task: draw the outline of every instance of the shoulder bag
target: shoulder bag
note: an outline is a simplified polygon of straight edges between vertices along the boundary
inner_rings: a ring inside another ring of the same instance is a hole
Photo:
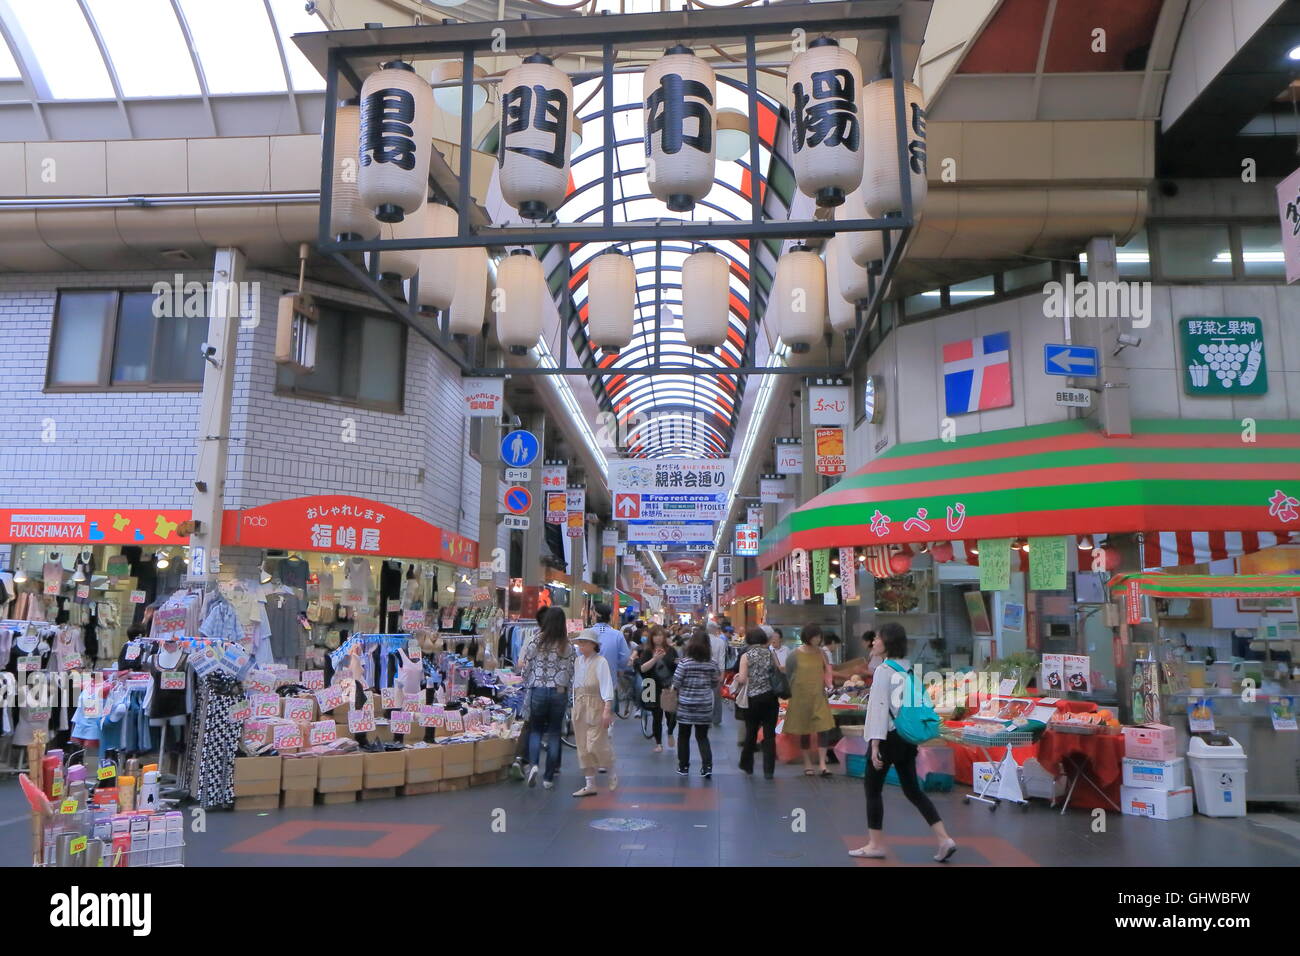
[[[769,647],[769,653],[771,657],[770,672],[770,681],[773,692],[779,699],[789,699],[791,695],[790,683],[787,674],[780,668],[778,659],[773,651]]]

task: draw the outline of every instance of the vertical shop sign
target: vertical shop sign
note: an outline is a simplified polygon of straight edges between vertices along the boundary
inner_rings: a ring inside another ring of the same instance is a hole
[[[856,588],[857,566],[854,547],[841,547],[839,551],[839,574],[844,602],[848,604],[856,602],[858,596]]]
[[[1276,186],[1277,203],[1281,222],[1282,245],[1286,269],[1286,279],[1288,284],[1294,283],[1300,276],[1300,169],[1298,169]]]
[[[568,496],[566,491],[546,491],[546,500],[545,520],[547,524],[562,525],[567,524],[568,506]]]
[[[1139,625],[1142,621],[1141,598],[1141,582],[1135,578],[1127,583],[1126,600],[1127,622],[1130,625]]]
[[[1049,536],[1029,538],[1029,587],[1030,591],[1064,590],[1067,582],[1067,539],[1063,536]]]
[[[795,599],[805,602],[811,600],[811,576],[809,556],[808,551],[798,548],[793,554],[796,571],[797,590]]]
[[[830,591],[830,553],[828,549],[817,549],[812,552],[811,560],[812,564],[812,580],[811,589],[812,593],[825,594]]]
[[[1006,538],[980,539],[978,543],[980,578],[980,591],[1004,591],[1010,588],[1010,539]]]
[[[751,505],[747,507],[747,514],[746,523],[757,528],[761,529],[763,522],[762,505]]]

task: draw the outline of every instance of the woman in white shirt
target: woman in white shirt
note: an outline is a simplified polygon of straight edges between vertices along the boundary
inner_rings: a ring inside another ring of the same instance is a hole
[[[869,840],[867,844],[850,852],[850,856],[862,858],[884,858],[888,855],[883,842],[884,784],[891,765],[896,769],[904,794],[922,815],[938,840],[938,850],[933,858],[938,862],[947,862],[957,850],[957,844],[948,834],[936,809],[920,787],[916,770],[917,747],[903,739],[895,730],[894,717],[908,685],[907,639],[904,627],[890,621],[882,626],[872,645],[871,653],[881,655],[885,662],[874,673],[867,709],[865,735],[870,747],[870,757],[864,780],[868,823]]]
[[[579,759],[585,779],[585,785],[573,794],[576,798],[596,795],[595,780],[599,768],[607,768],[609,772],[609,790],[616,790],[619,780],[614,770],[614,756],[610,731],[614,719],[613,708],[614,692],[613,681],[608,662],[600,652],[600,640],[594,629],[585,629],[574,638],[579,653],[574,663],[572,720]]]

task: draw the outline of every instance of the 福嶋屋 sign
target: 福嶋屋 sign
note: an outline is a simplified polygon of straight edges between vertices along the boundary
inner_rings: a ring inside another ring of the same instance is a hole
[[[844,429],[840,427],[817,427],[815,431],[815,460],[816,474],[830,476],[843,474],[846,470]]]
[[[691,521],[651,522],[628,522],[627,540],[629,544],[640,545],[666,545],[711,544],[714,536],[714,524],[708,521]]]
[[[1208,318],[1198,317],[1179,320],[1185,394],[1196,396],[1228,396],[1265,394],[1268,389],[1266,359],[1261,321],[1256,317]]]
[[[504,379],[499,377],[491,378],[462,378],[462,389],[468,417],[500,418],[503,409]]]
[[[809,424],[814,425],[843,426],[849,424],[850,390],[848,386],[840,385],[810,385],[808,389],[809,411]]]
[[[726,518],[728,510],[727,497],[723,495],[697,494],[668,495],[620,493],[615,495],[614,516],[616,520],[649,520],[674,519],[721,520]]]
[[[734,546],[734,551],[737,556],[757,556],[759,552],[760,533],[758,526],[747,524],[742,524],[735,527]]]
[[[190,520],[191,512],[187,510],[163,509],[89,509],[80,508],[49,510],[19,508],[15,509],[0,509],[0,541],[17,543],[108,544],[184,544],[189,537],[178,534],[178,526]]]
[[[325,495],[290,499],[240,511],[227,511],[223,516],[222,545],[440,560],[466,567],[478,567],[478,543],[387,504],[354,496]]]
[[[609,488],[612,493],[669,494],[699,492],[726,493],[730,488],[734,462],[730,459],[667,459],[661,460],[623,459],[609,462]]]

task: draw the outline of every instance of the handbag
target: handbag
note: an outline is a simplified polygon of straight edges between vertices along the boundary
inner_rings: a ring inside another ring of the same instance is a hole
[[[737,687],[739,676],[733,679],[731,684],[733,700],[736,708],[741,709],[747,709],[749,705],[748,687],[747,683],[742,683]]]
[[[776,697],[783,699],[790,699],[791,691],[789,679],[785,672],[780,669],[775,654],[769,649],[771,657],[771,664],[769,674],[769,678],[772,690]]]
[[[666,713],[676,713],[678,709],[678,703],[679,693],[677,689],[669,687],[663,689],[660,694],[659,704],[662,711]]]

